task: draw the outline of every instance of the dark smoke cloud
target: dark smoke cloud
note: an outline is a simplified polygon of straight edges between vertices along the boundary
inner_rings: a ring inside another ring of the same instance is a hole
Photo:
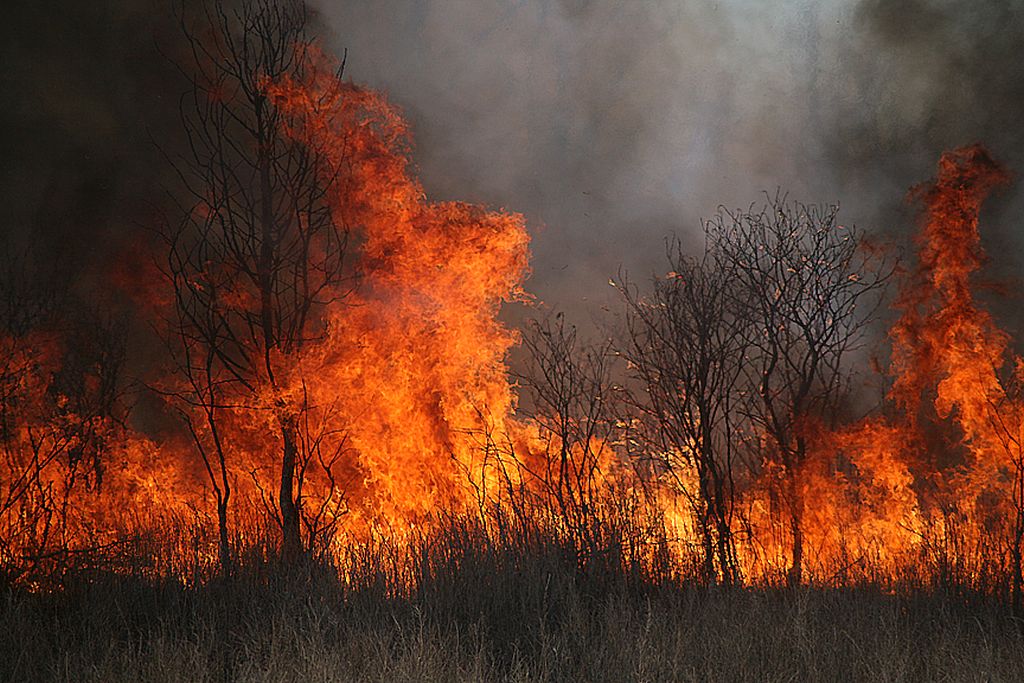
[[[177,95],[182,88],[169,62],[158,53],[157,44],[167,44],[173,57],[175,28],[168,6],[156,12],[153,3],[142,0],[98,0],[94,2],[22,3],[5,11],[4,24],[2,86],[4,94],[0,118],[2,153],[0,199],[4,207],[4,230],[9,242],[30,242],[54,256],[65,254],[70,277],[98,277],[109,257],[136,239],[153,206],[161,201],[161,188],[170,177],[153,141],[174,144]]]
[[[871,170],[898,181],[925,172],[939,151],[978,140],[989,146],[997,157],[1018,168],[1023,160],[1024,66],[1018,56],[1024,51],[1024,15],[1015,2],[978,3],[925,0],[866,0],[853,11],[854,41],[841,43],[835,52],[848,93],[834,98],[838,105],[823,134],[830,141],[828,161],[836,168],[847,168],[868,180]]]
[[[944,0],[865,0],[854,13],[857,41],[844,49],[848,72],[859,77],[862,107],[852,98],[834,119],[836,132],[827,162],[837,168],[848,168],[854,196],[871,197],[870,185],[876,182],[879,189],[892,188],[893,196],[901,187],[930,176],[940,151],[975,141],[984,143],[997,159],[1015,171],[1015,183],[1004,193],[989,202],[982,216],[982,236],[991,261],[985,275],[1010,296],[991,297],[989,303],[1018,339],[1024,331],[1022,272],[1024,261],[1021,218],[1024,207],[1024,64],[1024,9],[1016,2],[968,2]],[[898,204],[875,190],[876,206],[864,213],[885,228],[906,233],[908,220],[899,221]]]
[[[907,187],[930,177],[941,150],[979,140],[1016,171],[1024,170],[1024,19],[1016,3],[885,0],[767,3],[746,0],[621,2],[616,0],[315,0],[330,47],[348,50],[348,76],[387,90],[413,121],[420,173],[434,198],[476,200],[526,213],[535,237],[532,291],[561,309],[595,308],[610,295],[604,282],[623,265],[640,278],[661,267],[664,235],[675,230],[698,244],[700,219],[720,205],[742,206],[779,187],[807,201],[841,201],[844,220],[900,238],[912,229],[913,213],[902,203]],[[2,48],[2,190],[5,233],[33,237],[79,264],[74,276],[100,287],[109,260],[121,257],[159,213],[171,176],[153,141],[174,148],[180,134],[175,103],[184,86],[158,48],[173,55],[184,46],[169,4],[134,0],[25,3],[6,12]],[[1017,223],[1023,197],[1019,184],[992,205],[987,235],[999,276],[1013,275],[1021,266]]]

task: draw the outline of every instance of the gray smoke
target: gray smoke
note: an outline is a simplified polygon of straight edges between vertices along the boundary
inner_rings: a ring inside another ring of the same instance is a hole
[[[699,220],[721,205],[742,206],[779,187],[808,202],[841,201],[843,220],[902,240],[913,228],[913,212],[902,201],[908,186],[930,178],[941,150],[980,140],[1013,169],[1024,171],[1024,14],[1013,1],[864,0],[770,3],[741,0],[314,0],[329,47],[348,50],[348,76],[387,91],[413,122],[419,172],[433,198],[475,201],[526,213],[534,239],[534,274],[528,287],[551,305],[572,311],[595,310],[611,293],[605,282],[623,266],[641,279],[663,267],[663,237],[675,231],[699,246]],[[184,47],[169,3],[138,0],[19,3],[6,13],[0,50],[4,96],[0,109],[0,192],[6,233],[31,235],[53,249],[64,249],[101,288],[106,266],[160,217],[165,187],[175,182],[155,145],[180,145],[177,98],[185,86],[161,51],[173,57]],[[1017,221],[1024,195],[1018,185],[991,204],[985,219],[995,277],[1015,276],[1021,266]]]
[[[412,120],[421,175],[433,198],[477,201],[525,212],[534,235],[534,274],[528,287],[545,301],[569,310],[606,300],[606,279],[623,266],[641,278],[661,268],[664,235],[674,231],[699,244],[699,219],[714,212],[719,204],[742,206],[779,187],[805,202],[841,202],[843,220],[902,240],[913,228],[914,212],[903,203],[908,186],[930,178],[941,150],[980,140],[1012,168],[1023,169],[1024,20],[1015,3],[883,0],[770,3],[736,0],[645,1],[597,0],[378,0],[374,2],[314,1],[330,31],[330,46],[348,49],[348,75],[355,80],[385,89]],[[997,252],[1001,275],[1015,273],[1020,265],[1014,221],[1021,203],[1021,189],[1015,187],[990,209],[988,240]]]

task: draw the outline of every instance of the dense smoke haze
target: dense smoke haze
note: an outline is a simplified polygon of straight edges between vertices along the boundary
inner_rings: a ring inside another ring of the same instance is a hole
[[[662,268],[663,238],[673,231],[698,245],[700,220],[721,205],[744,206],[779,188],[806,202],[841,202],[843,220],[901,240],[910,232],[913,215],[903,204],[907,187],[928,178],[941,149],[980,140],[1013,169],[1023,169],[1024,70],[1020,64],[1024,21],[1013,3],[973,3],[930,0],[808,3],[548,1],[507,2],[468,0],[349,2],[316,0],[313,5],[329,48],[348,51],[348,77],[386,91],[411,120],[422,180],[434,198],[476,201],[525,213],[533,238],[533,275],[527,287],[545,303],[586,316],[610,296],[604,283],[622,267],[641,278]],[[173,151],[180,140],[176,101],[185,87],[170,61],[184,46],[170,4],[107,0],[96,3],[40,3],[15,10],[6,23],[3,118],[5,231],[67,253],[70,266],[85,282],[104,281],[110,260],[138,244],[165,199],[164,187],[174,182],[158,148]],[[1017,272],[1015,216],[1019,214],[1021,191],[1016,186],[994,203],[985,236],[998,255],[996,275],[1005,278]]]
[[[907,186],[926,179],[943,148],[982,140],[1012,167],[1020,168],[1024,75],[1018,59],[1024,39],[1021,15],[1010,3],[835,1],[825,3],[533,1],[511,3],[466,1],[345,3],[323,0],[317,3],[332,31],[332,44],[349,49],[351,77],[386,89],[414,120],[425,183],[439,195],[468,197],[526,212],[535,233],[533,291],[554,304],[574,309],[622,265],[641,277],[660,267],[661,239],[671,230],[699,240],[699,220],[721,205],[741,206],[779,188],[806,202],[841,202],[844,220],[899,237],[910,232],[912,215],[902,209]],[[1004,229],[1009,230],[1016,211],[1005,211]]]
[[[172,178],[156,144],[171,148],[179,141],[177,103],[185,84],[176,76],[172,63],[160,55],[160,44],[173,56],[179,36],[168,5],[157,9],[152,3],[112,0],[86,4],[66,2],[24,3],[12,9],[4,23],[2,133],[3,146],[2,195],[5,208],[4,233],[12,238],[5,246],[21,253],[29,243],[44,253],[61,257],[76,274],[103,277],[114,254],[141,238],[147,223],[153,220]]]

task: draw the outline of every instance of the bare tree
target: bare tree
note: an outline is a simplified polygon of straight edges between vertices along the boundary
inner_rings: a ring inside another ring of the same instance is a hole
[[[178,260],[178,245],[172,242],[169,249],[170,261],[167,272],[175,293],[175,314],[167,338],[170,358],[174,361],[178,382],[171,388],[156,388],[160,392],[175,399],[177,412],[187,427],[192,441],[202,461],[214,493],[218,525],[218,551],[220,568],[224,575],[230,575],[232,568],[229,538],[228,509],[232,491],[228,462],[220,420],[221,412],[235,407],[225,395],[234,381],[230,373],[218,360],[215,348],[221,330],[222,320],[192,295],[193,287],[186,279],[188,271]]]
[[[744,309],[740,314],[754,323],[744,328],[748,360],[744,363],[747,380],[759,399],[749,404],[753,426],[769,439],[771,446],[765,457],[782,468],[785,489],[778,492],[785,503],[791,540],[790,584],[801,582],[803,558],[803,505],[798,482],[808,454],[806,419],[818,419],[834,423],[848,385],[849,374],[847,361],[864,340],[871,320],[882,300],[882,292],[896,265],[884,252],[869,248],[860,230],[837,224],[838,206],[812,206],[790,202],[778,194],[763,206],[735,212],[722,209],[707,225],[708,236],[721,252],[721,261],[737,284],[738,304]]]
[[[102,486],[108,440],[123,428],[127,412],[121,379],[124,357],[123,325],[90,308],[74,304],[55,267],[38,265],[41,260],[32,250],[11,250],[6,243],[0,268],[0,570],[7,582],[44,570],[50,579],[57,577],[74,552],[95,550],[94,542],[76,523],[85,495],[99,495]]]
[[[749,321],[737,306],[735,266],[710,247],[698,259],[686,256],[679,241],[673,239],[669,247],[670,273],[654,280],[652,294],[644,296],[623,277],[616,284],[627,307],[626,330],[620,353],[628,360],[631,375],[639,382],[639,391],[630,391],[630,403],[641,418],[641,433],[647,453],[657,455],[691,505],[701,540],[706,580],[731,584],[740,580],[733,529],[736,488],[734,477],[737,455],[742,446],[743,385]],[[696,471],[696,488],[679,476],[684,471]]]
[[[1012,614],[1019,619],[1024,616],[1024,359],[1014,356],[1012,366],[998,373],[999,391],[985,395],[984,419],[991,431],[996,452],[1005,457],[996,472],[985,471],[984,478],[989,486],[1009,485],[1009,496],[998,496],[998,502],[1006,506],[1008,514],[1008,525],[1006,543],[1009,554],[1010,603]]]
[[[190,411],[197,409],[208,444],[199,448],[218,497],[218,508],[226,507],[230,491],[224,447],[226,410],[271,412],[280,440],[280,474],[276,498],[284,558],[296,558],[302,551],[301,527],[300,426],[308,407],[301,391],[288,391],[284,378],[305,345],[323,332],[322,307],[346,294],[350,286],[345,260],[349,231],[333,220],[326,198],[336,174],[323,156],[285,133],[303,123],[280,110],[267,92],[268,85],[286,78],[302,83],[315,70],[305,6],[297,0],[248,0],[230,12],[220,1],[207,6],[200,22],[181,21],[192,50],[193,63],[182,69],[191,86],[181,103],[181,118],[188,141],[187,153],[172,159],[189,197],[180,204],[182,218],[163,231],[168,249],[167,276],[175,291],[174,335],[179,342],[178,373],[185,381],[181,394]]]
[[[576,328],[567,324],[560,312],[552,318],[532,322],[522,341],[527,353],[525,367],[520,379],[524,390],[524,407],[538,430],[542,450],[531,458],[517,458],[518,463],[528,475],[533,488],[541,491],[545,503],[553,504],[561,524],[574,536],[583,561],[597,551],[603,541],[600,528],[602,495],[606,493],[603,468],[613,462],[614,419],[610,343],[594,346],[578,342]]]

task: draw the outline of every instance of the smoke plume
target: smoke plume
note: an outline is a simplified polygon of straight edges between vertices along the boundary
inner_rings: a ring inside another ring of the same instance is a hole
[[[742,206],[780,188],[805,201],[842,203],[842,219],[901,240],[913,230],[913,215],[903,204],[907,187],[929,177],[942,150],[975,141],[983,142],[1012,167],[1023,168],[1024,73],[1019,58],[1024,41],[1024,20],[1009,2],[975,3],[932,0],[763,4],[744,0],[624,3],[608,0],[547,1],[451,0],[351,3],[316,0],[336,49],[348,48],[350,77],[384,89],[410,115],[418,140],[418,159],[429,190],[442,196],[461,196],[525,212],[535,232],[533,290],[552,304],[575,309],[622,265],[642,277],[661,266],[664,234],[673,230],[699,243],[700,219],[720,205]],[[1021,202],[1018,189],[995,205],[999,220],[987,230],[993,242],[1017,247],[1011,220]]]
[[[745,0],[623,3],[613,0],[379,0],[374,3],[312,0],[330,48],[348,51],[348,77],[386,91],[412,121],[420,174],[433,197],[476,201],[525,213],[534,236],[532,292],[559,309],[593,309],[611,295],[602,285],[622,266],[640,278],[661,267],[664,235],[675,231],[698,246],[700,220],[721,205],[743,206],[779,188],[805,201],[842,203],[842,219],[902,240],[914,221],[903,200],[907,187],[928,177],[941,150],[979,140],[1011,168],[1024,169],[1024,66],[1024,20],[1012,2],[977,3],[949,0],[874,0],[763,4]],[[69,252],[82,281],[102,289],[107,262],[141,239],[158,214],[172,176],[159,151],[181,143],[176,104],[184,86],[171,64],[183,41],[169,4],[158,7],[135,0],[102,0],[90,3],[37,3],[12,11],[5,23],[2,125],[5,232]],[[994,202],[986,219],[988,249],[999,255],[997,277],[1015,276],[1020,267],[1014,218],[1023,207],[1018,186]]]

